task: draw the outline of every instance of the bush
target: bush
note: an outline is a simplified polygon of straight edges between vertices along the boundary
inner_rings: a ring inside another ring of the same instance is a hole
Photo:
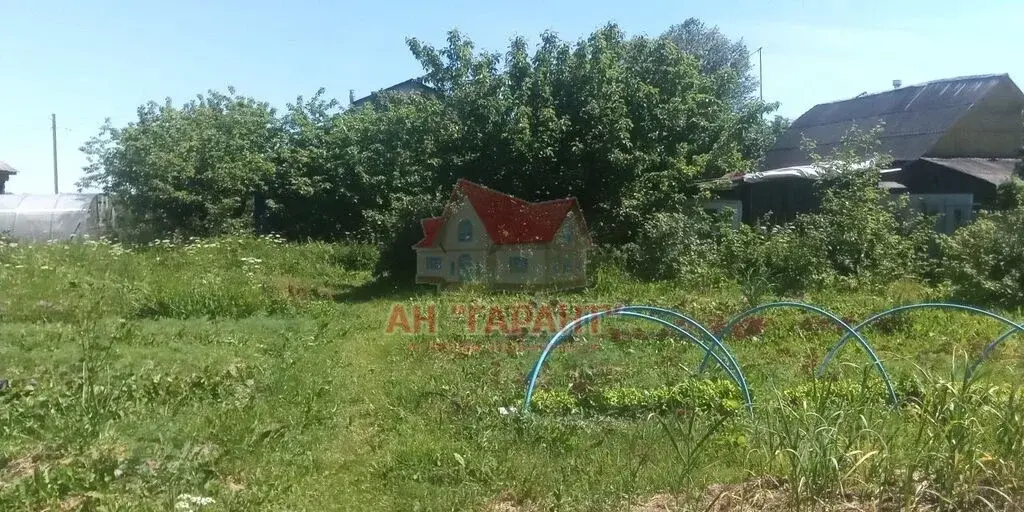
[[[723,230],[713,218],[701,212],[686,213],[656,213],[649,216],[632,242],[625,245],[623,251],[626,256],[626,268],[635,277],[647,280],[661,280],[684,279],[703,283],[721,277],[721,272],[715,269],[719,260],[717,239]]]
[[[766,227],[762,226],[752,227],[743,224],[740,229],[726,237],[721,246],[722,261],[730,277],[740,283],[748,300],[753,303],[760,302],[760,296],[769,293],[780,295],[799,293],[825,279],[828,273],[827,265],[821,257],[805,245],[804,241],[792,226]]]
[[[780,294],[799,292],[835,280],[859,283],[922,275],[925,257],[933,250],[934,235],[918,215],[909,213],[900,202],[891,200],[878,186],[880,173],[876,163],[888,161],[888,157],[875,153],[877,131],[863,133],[852,131],[844,137],[842,148],[825,158],[812,153],[812,158],[822,175],[817,184],[820,203],[818,211],[799,215],[792,224],[771,228],[742,228],[724,244],[723,261],[733,277],[739,281],[749,296],[770,291]]]
[[[332,246],[331,261],[344,270],[357,271],[373,271],[379,258],[379,251],[378,247],[368,244],[354,244],[340,244]]]
[[[1001,184],[997,189],[996,207],[1000,210],[1005,210],[1024,209],[1024,180],[1016,176],[1012,176],[1011,179]]]
[[[413,246],[423,238],[422,219],[440,215],[443,209],[443,203],[440,196],[428,197],[417,197],[395,198],[395,209],[386,217],[370,217],[376,226],[373,232],[385,234],[379,238],[380,253],[373,271],[374,278],[381,282],[388,282],[394,284],[412,284],[415,280],[417,259]]]
[[[814,154],[815,164],[824,170],[824,177],[818,182],[821,206],[819,211],[799,218],[797,224],[805,238],[804,242],[822,258],[837,277],[858,280],[881,278],[886,280],[915,274],[915,241],[912,236],[916,217],[905,210],[902,204],[890,200],[889,194],[878,187],[881,174],[877,163],[889,161],[889,157],[876,152],[879,129],[866,132],[853,130],[844,137],[842,149],[827,160]],[[910,223],[905,225],[901,218],[901,213]]]
[[[959,299],[979,304],[1000,306],[1011,308],[1024,305],[1024,209],[1017,209],[981,216],[973,223],[961,228],[944,242],[943,276],[950,282],[952,293]]]

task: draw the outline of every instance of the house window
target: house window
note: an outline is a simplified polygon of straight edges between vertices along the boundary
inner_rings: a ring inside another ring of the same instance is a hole
[[[467,219],[459,222],[458,227],[458,240],[461,242],[467,242],[472,240],[472,223]]]
[[[473,258],[468,254],[462,254],[458,260],[458,271],[462,280],[470,280],[476,277],[475,275],[474,262]]]
[[[567,257],[564,262],[564,272],[569,273],[573,271],[573,262],[571,258]]]
[[[573,235],[572,231],[568,225],[565,225],[560,235],[560,239],[562,243],[567,244],[572,244]]]
[[[553,274],[558,274],[560,269],[560,266],[558,262],[554,262],[550,263],[550,272]]]
[[[512,273],[525,273],[528,268],[528,263],[527,258],[520,256],[513,256],[509,258],[509,263],[510,269]]]
[[[432,256],[426,258],[426,269],[433,271],[437,271],[441,270],[442,266],[442,261],[441,257]]]

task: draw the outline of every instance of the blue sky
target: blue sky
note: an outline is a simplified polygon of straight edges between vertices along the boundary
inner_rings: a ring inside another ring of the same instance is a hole
[[[718,26],[731,37],[742,37],[752,50],[763,46],[764,99],[781,102],[780,114],[793,118],[815,104],[888,89],[895,78],[907,85],[939,78],[984,73],[1007,73],[1024,87],[1024,2],[1017,0],[976,0],[968,3],[945,0],[862,0],[858,1],[810,0],[622,1],[598,0],[538,1],[497,2],[467,1],[432,2],[393,0],[389,2],[184,0],[173,2],[113,0],[3,0],[0,6],[0,158],[21,171],[8,185],[9,192],[46,193],[53,191],[50,113],[56,114],[61,192],[73,191],[86,159],[78,149],[109,116],[117,126],[132,121],[139,104],[169,97],[177,104],[208,90],[229,87],[279,106],[324,87],[330,96],[346,101],[349,89],[355,89],[357,97],[417,75],[421,70],[404,45],[407,35],[441,45],[448,29],[457,28],[486,50],[504,50],[510,37],[522,34],[535,43],[540,32],[552,28],[564,38],[576,39],[609,21],[617,22],[627,33],[655,35],[691,16]]]

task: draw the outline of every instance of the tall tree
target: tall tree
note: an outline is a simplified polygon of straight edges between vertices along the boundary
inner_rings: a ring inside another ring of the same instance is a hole
[[[754,73],[750,51],[742,39],[733,40],[721,32],[717,26],[710,27],[697,18],[688,18],[682,23],[671,26],[663,35],[683,51],[697,58],[700,63],[702,73],[709,75],[724,73],[734,74],[735,79],[726,82],[729,86],[724,93],[736,105],[742,104],[758,91],[760,78]]]
[[[229,87],[228,94],[212,91],[178,107],[174,107],[169,98],[163,106],[152,101],[138,109],[138,119],[123,128],[114,128],[108,122],[97,137],[90,139],[82,149],[90,162],[79,187],[97,186],[112,194],[121,205],[130,225],[153,236],[172,234],[205,236],[241,229],[250,225],[253,195],[263,189],[274,170],[272,155],[280,140],[274,111],[268,104],[238,95]]]
[[[756,103],[735,109],[730,95],[738,78],[730,73],[703,74],[696,58],[687,54],[666,38],[628,37],[613,23],[575,43],[565,42],[550,32],[543,34],[539,46],[531,57],[524,39],[515,39],[506,54],[476,53],[472,42],[456,31],[450,31],[446,46],[438,49],[412,38],[408,46],[425,69],[427,82],[443,92],[442,109],[456,127],[441,153],[447,174],[442,181],[451,184],[456,177],[474,179],[528,199],[544,199],[571,194],[577,196],[594,228],[605,241],[614,243],[628,239],[645,214],[624,207],[642,206],[648,210],[670,208],[699,176],[715,176],[750,165],[744,151],[760,133],[761,119],[771,107]],[[630,196],[640,199],[639,203],[624,203]]]
[[[294,238],[380,240],[387,227],[382,219],[387,217],[396,196],[426,194],[434,190],[438,158],[437,141],[445,137],[446,124],[440,114],[438,101],[428,97],[380,97],[377,104],[342,113],[337,108],[337,102],[324,100],[322,90],[309,100],[301,98],[289,106],[282,120],[284,143],[275,156],[276,171],[269,192],[269,229]]]

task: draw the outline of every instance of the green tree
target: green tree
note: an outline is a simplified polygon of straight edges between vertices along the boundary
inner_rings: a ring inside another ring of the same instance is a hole
[[[983,215],[972,223],[959,229],[943,243],[944,259],[942,263],[943,276],[949,281],[954,298],[972,303],[998,306],[1010,309],[1024,307],[1024,208],[1019,208]]]
[[[116,197],[126,223],[136,236],[149,237],[168,234],[186,236],[207,236],[251,227],[254,194],[264,189],[274,170],[272,155],[280,141],[275,112],[265,103],[237,95],[232,87],[227,94],[212,91],[176,108],[169,99],[162,106],[152,101],[138,109],[138,119],[123,128],[114,128],[108,121],[97,136],[89,140],[82,149],[90,162],[78,187],[98,187]]]
[[[682,23],[671,26],[663,35],[685,53],[692,55],[699,61],[702,73],[709,76],[719,74],[731,74],[733,78],[722,82],[727,86],[723,92],[736,105],[743,104],[758,91],[760,78],[755,75],[751,59],[751,52],[742,40],[733,40],[721,32],[717,26],[710,27],[697,18],[688,18]]]
[[[822,175],[817,184],[820,200],[819,211],[801,216],[797,221],[805,245],[818,253],[836,275],[843,278],[866,279],[880,277],[886,279],[920,274],[923,253],[927,248],[932,231],[919,215],[909,210],[905,202],[879,187],[881,169],[891,161],[891,157],[878,151],[882,125],[866,131],[854,127],[845,135],[839,147],[827,155],[818,154],[811,142],[804,145]]]
[[[715,176],[751,166],[743,149],[758,146],[749,140],[761,136],[762,116],[773,107],[754,102],[738,110],[725,93],[733,88],[728,81],[738,79],[734,73],[704,75],[697,60],[665,38],[628,37],[615,25],[607,25],[577,43],[564,42],[553,33],[545,33],[532,57],[523,38],[514,40],[506,54],[476,53],[472,42],[456,31],[450,32],[446,46],[438,49],[411,38],[409,48],[425,69],[427,82],[442,92],[444,116],[455,127],[439,145],[443,171],[439,183],[454,183],[456,177],[472,179],[530,200],[576,195],[596,235],[607,244],[629,242],[652,212],[680,212],[680,201],[699,177]]]
[[[666,37],[627,37],[616,25],[609,25],[576,42],[565,41],[549,31],[532,51],[524,38],[514,39],[504,53],[477,52],[472,42],[454,30],[440,49],[410,38],[409,49],[426,71],[426,82],[438,90],[438,95],[383,94],[366,108],[343,110],[322,91],[288,105],[279,117],[267,104],[234,94],[210,93],[182,106],[149,104],[139,109],[139,119],[120,129],[108,125],[83,148],[91,159],[83,186],[99,186],[121,201],[139,233],[203,236],[251,227],[254,210],[261,212],[261,225],[294,239],[360,238],[399,248],[399,226],[410,225],[412,215],[430,214],[408,205],[433,205],[460,178],[467,178],[532,201],[576,195],[596,236],[604,243],[623,244],[671,227],[672,220],[698,206],[693,185],[698,179],[749,168],[772,140],[773,126],[762,119],[774,106],[751,100],[737,105],[734,96],[742,76],[730,69],[711,70]]]
[[[376,220],[386,217],[398,195],[414,196],[434,192],[438,169],[437,141],[445,137],[446,126],[437,101],[429,97],[413,96],[379,97],[379,104],[344,112],[337,110],[337,102],[323,100],[321,91],[307,102],[302,99],[288,106],[287,114],[283,116],[284,142],[276,156],[276,171],[269,194],[269,228],[291,238],[344,239],[358,238],[379,242],[388,238],[388,230]]]

